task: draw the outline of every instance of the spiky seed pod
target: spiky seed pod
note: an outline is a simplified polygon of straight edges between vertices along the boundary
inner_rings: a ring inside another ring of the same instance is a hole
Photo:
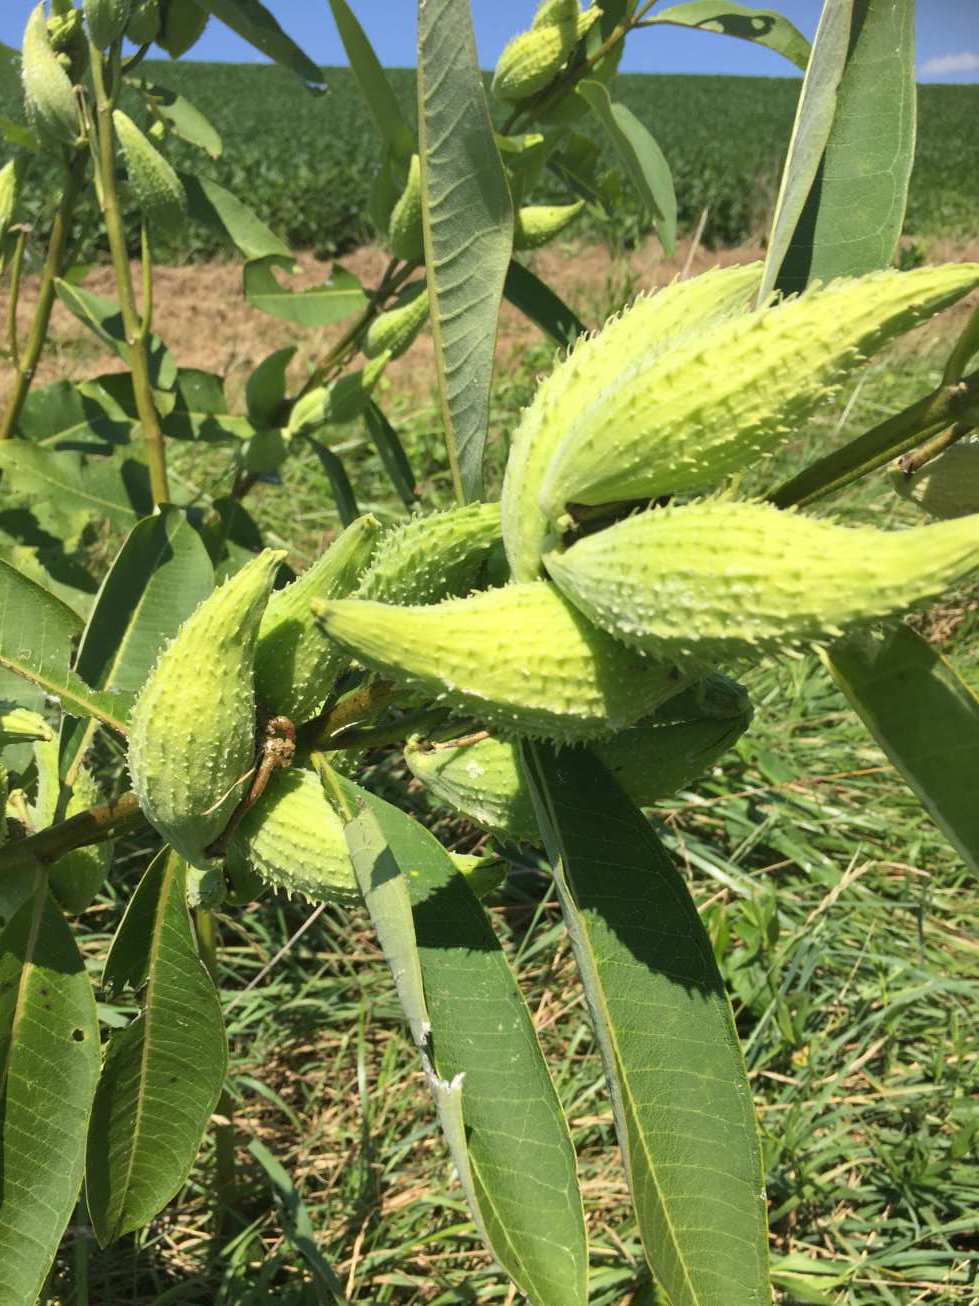
[[[546,244],[572,223],[584,207],[584,201],[580,200],[574,203],[563,205],[532,205],[519,208],[515,216],[514,239],[514,249],[519,250],[535,249]]]
[[[448,597],[463,596],[475,587],[491,550],[500,537],[500,511],[497,503],[475,503],[440,513],[416,517],[384,538],[358,588],[356,597],[403,605],[434,604]]]
[[[248,886],[241,891],[254,893],[255,876],[267,884],[318,902],[356,903],[361,897],[344,834],[344,822],[326,797],[319,777],[308,769],[295,767],[275,774],[262,797],[244,817],[229,844],[227,868],[233,884],[238,881]],[[468,877],[477,893],[489,892],[499,881],[490,871],[491,859],[467,857],[449,853],[460,872]]]
[[[76,849],[66,854],[53,865],[49,873],[49,887],[64,910],[76,915],[86,910],[91,904],[105,880],[112,862],[113,846],[111,840]],[[79,771],[65,810],[65,817],[69,818],[100,802],[102,796],[91,772],[84,765]]]
[[[324,633],[311,614],[309,603],[312,598],[341,598],[353,592],[379,543],[382,528],[376,518],[368,514],[353,522],[296,581],[273,594],[262,617],[254,660],[255,693],[259,707],[270,715],[284,715],[298,725],[311,719],[322,707],[339,673],[350,660]]]
[[[341,424],[355,420],[366,408],[375,387],[390,359],[390,355],[385,352],[369,361],[364,368],[347,374],[326,386],[317,387],[300,398],[293,407],[287,427],[287,436],[311,433],[326,425]]]
[[[44,4],[42,0],[28,17],[22,45],[22,77],[26,112],[29,122],[45,144],[55,149],[74,144],[79,134],[77,107],[71,81],[53,49],[49,38]]]
[[[372,322],[365,335],[363,343],[363,353],[372,360],[387,351],[392,359],[400,356],[410,347],[429,319],[429,293],[425,282],[418,282],[408,288],[395,306],[381,314]]]
[[[0,713],[0,747],[11,744],[38,741],[48,741],[54,739],[54,733],[43,717],[32,711],[22,708],[14,708],[6,712]]]
[[[569,599],[595,624],[632,647],[662,657],[691,656],[709,662],[831,639],[853,623],[886,617],[939,593],[979,564],[979,515],[891,533],[871,527],[846,527],[762,503],[710,500],[641,513],[575,543],[567,552],[544,555],[545,566]]]
[[[424,238],[423,233],[420,161],[418,154],[413,154],[410,161],[407,182],[391,213],[388,228],[388,242],[392,253],[395,257],[410,263],[424,263]]]
[[[223,832],[235,808],[247,791],[255,755],[255,708],[253,660],[261,620],[283,551],[266,549],[199,605],[159,656],[133,708],[130,726],[129,767],[133,786],[145,816],[187,862],[204,870],[211,868],[205,850]]]
[[[542,7],[530,30],[517,35],[504,48],[496,67],[492,84],[493,94],[504,101],[518,101],[526,98],[545,88],[562,68],[577,44],[601,16],[601,10],[593,4],[584,13],[579,10],[576,0],[564,0],[564,3],[552,3]]]
[[[161,21],[159,0],[136,0],[126,27],[126,36],[135,45],[150,44],[159,34]]]
[[[711,270],[699,277],[674,283],[648,296],[642,296],[618,316],[611,319],[600,333],[580,338],[571,351],[540,384],[530,406],[523,413],[511,444],[502,493],[503,539],[514,580],[534,581],[541,573],[540,553],[551,528],[538,503],[540,485],[554,452],[577,417],[611,386],[644,373],[664,351],[713,323],[746,310],[761,285],[761,263]]]
[[[84,11],[89,33],[94,44],[101,50],[107,50],[112,44],[123,36],[130,16],[131,0],[84,0]]]
[[[126,165],[130,186],[147,222],[170,232],[177,230],[185,217],[187,200],[183,185],[170,164],[124,112],[116,109],[113,113],[113,123]]]
[[[673,663],[643,659],[592,626],[547,582],[508,586],[429,606],[402,607],[355,599],[312,603],[328,634],[362,661],[410,687],[420,689],[453,710],[492,725],[504,734],[537,736],[569,741],[602,737],[630,725],[685,687],[684,677]]]
[[[899,462],[890,469],[891,480],[896,491],[935,518],[947,519],[979,512],[979,436],[973,435],[958,441],[911,476],[906,475],[901,469]]]
[[[671,795],[708,769],[748,727],[752,713],[747,694],[736,682],[714,674],[664,705],[657,713],[609,739],[596,742],[592,748],[637,805],[646,806]],[[434,743],[411,739],[403,752],[408,767],[438,802],[462,814],[481,827],[520,840],[540,842],[532,798],[520,766],[516,744],[490,736],[480,739]]]
[[[714,485],[729,473],[758,461],[798,427],[870,355],[979,285],[978,264],[957,264],[905,272],[887,271],[833,282],[761,312],[722,323],[661,356],[653,367],[623,379],[613,352],[606,354],[609,384],[566,430],[541,484],[539,506],[549,521],[560,522],[569,503],[599,504],[622,499],[647,498]]]
[[[5,235],[12,221],[22,186],[24,170],[24,160],[21,155],[8,161],[0,170],[0,239]]]

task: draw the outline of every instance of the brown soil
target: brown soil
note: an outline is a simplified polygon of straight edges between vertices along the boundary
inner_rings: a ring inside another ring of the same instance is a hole
[[[299,347],[293,366],[295,379],[301,379],[345,326],[317,329],[292,326],[251,308],[242,296],[240,263],[216,262],[176,267],[160,267],[156,273],[154,325],[181,364],[225,374],[233,407],[251,370],[269,352],[295,342]],[[720,251],[691,250],[689,241],[681,242],[675,256],[667,259],[653,240],[630,254],[614,259],[604,247],[559,244],[536,254],[533,269],[591,325],[598,325],[611,309],[640,290],[668,283],[688,266],[692,275],[713,266],[744,262],[763,256],[758,242]],[[107,351],[59,302],[53,312],[49,342],[35,378],[42,385],[61,377],[77,380],[124,367],[120,359]],[[395,393],[410,399],[429,399],[435,383],[431,338],[426,334],[387,373]],[[504,370],[541,337],[538,329],[505,303],[501,315],[498,351],[499,366]],[[378,283],[387,255],[378,247],[363,247],[341,261],[368,286]],[[928,247],[929,262],[979,259],[979,244],[943,241]],[[332,265],[304,254],[298,258],[301,270],[292,283],[300,289],[328,280]],[[37,281],[27,278],[17,312],[21,342],[27,337]],[[111,268],[99,266],[87,279],[85,287],[108,298],[115,298]],[[4,403],[11,379],[9,366],[0,371],[0,406]],[[7,319],[6,287],[0,294],[0,323]]]

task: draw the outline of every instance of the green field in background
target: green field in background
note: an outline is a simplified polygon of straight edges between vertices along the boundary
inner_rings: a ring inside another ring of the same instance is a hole
[[[180,167],[200,167],[249,202],[292,245],[330,256],[373,236],[365,209],[379,153],[376,131],[348,69],[328,70],[326,95],[312,96],[288,73],[274,66],[149,62],[142,66],[146,76],[188,96],[212,121],[224,137],[225,155],[215,162],[177,141],[168,149]],[[623,74],[618,81],[617,95],[651,128],[668,157],[677,183],[681,228],[692,227],[704,207],[711,209],[706,238],[710,244],[734,244],[763,231],[793,120],[799,82],[790,79]],[[932,86],[921,87],[919,140],[906,231],[917,237],[975,234],[979,197],[979,86]],[[191,226],[182,247],[166,251],[172,258],[203,257],[220,252],[213,233]],[[11,72],[0,72],[0,114],[21,118],[19,85]],[[101,242],[93,203],[83,210],[81,256],[97,255]],[[616,221],[617,234],[635,235],[644,225],[630,195]],[[413,115],[414,73],[395,69],[390,76],[408,112]],[[592,213],[575,230],[594,235],[612,235],[609,222]],[[42,190],[38,168],[31,194],[32,217],[39,216]]]

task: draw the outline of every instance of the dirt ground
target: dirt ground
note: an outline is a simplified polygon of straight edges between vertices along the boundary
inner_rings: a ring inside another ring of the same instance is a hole
[[[317,329],[297,327],[252,309],[242,296],[240,263],[228,261],[156,269],[154,327],[171,349],[179,365],[215,371],[227,377],[232,407],[236,407],[248,374],[270,351],[298,342],[299,348],[293,366],[296,381],[303,377],[345,326]],[[687,269],[692,276],[712,266],[746,262],[764,255],[759,243],[721,250],[691,249],[689,240],[680,242],[676,255],[668,259],[654,240],[615,260],[604,246],[556,245],[537,253],[531,266],[591,325],[599,325],[611,305],[644,289],[665,284]],[[61,377],[78,380],[124,367],[120,359],[107,351],[60,303],[55,304],[48,344],[35,380],[41,385]],[[398,395],[424,401],[431,396],[435,382],[431,338],[426,334],[386,374]],[[541,337],[538,329],[505,303],[500,321],[498,366],[504,370]],[[363,247],[340,261],[368,287],[378,282],[388,257],[379,247]],[[928,262],[979,258],[979,241],[968,244],[940,241],[928,246]],[[291,284],[300,289],[328,280],[332,265],[302,253],[298,258],[301,270]],[[27,337],[37,281],[27,278],[17,308],[21,343]],[[110,299],[116,296],[110,267],[95,268],[85,282],[87,288]],[[0,407],[12,381],[10,365],[0,365]],[[5,286],[0,292],[0,322],[7,321],[8,299]]]

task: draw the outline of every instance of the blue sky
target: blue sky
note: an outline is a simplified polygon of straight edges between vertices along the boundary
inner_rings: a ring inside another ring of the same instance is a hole
[[[701,32],[665,27],[633,33],[622,66],[628,71],[793,75],[792,67],[775,54],[747,43]],[[979,82],[979,0],[921,0],[918,6],[919,75],[923,81]],[[390,66],[414,64],[414,0],[352,0],[353,6],[384,63]],[[325,0],[264,0],[281,24],[318,64],[338,64],[346,61]],[[508,36],[526,26],[536,6],[534,0],[471,0],[482,64],[491,68]],[[204,37],[191,54],[195,58],[236,61],[260,58],[251,48],[213,19]],[[26,19],[36,0],[0,0],[0,40],[18,47]],[[811,37],[821,8],[819,0],[781,0],[776,7]]]

